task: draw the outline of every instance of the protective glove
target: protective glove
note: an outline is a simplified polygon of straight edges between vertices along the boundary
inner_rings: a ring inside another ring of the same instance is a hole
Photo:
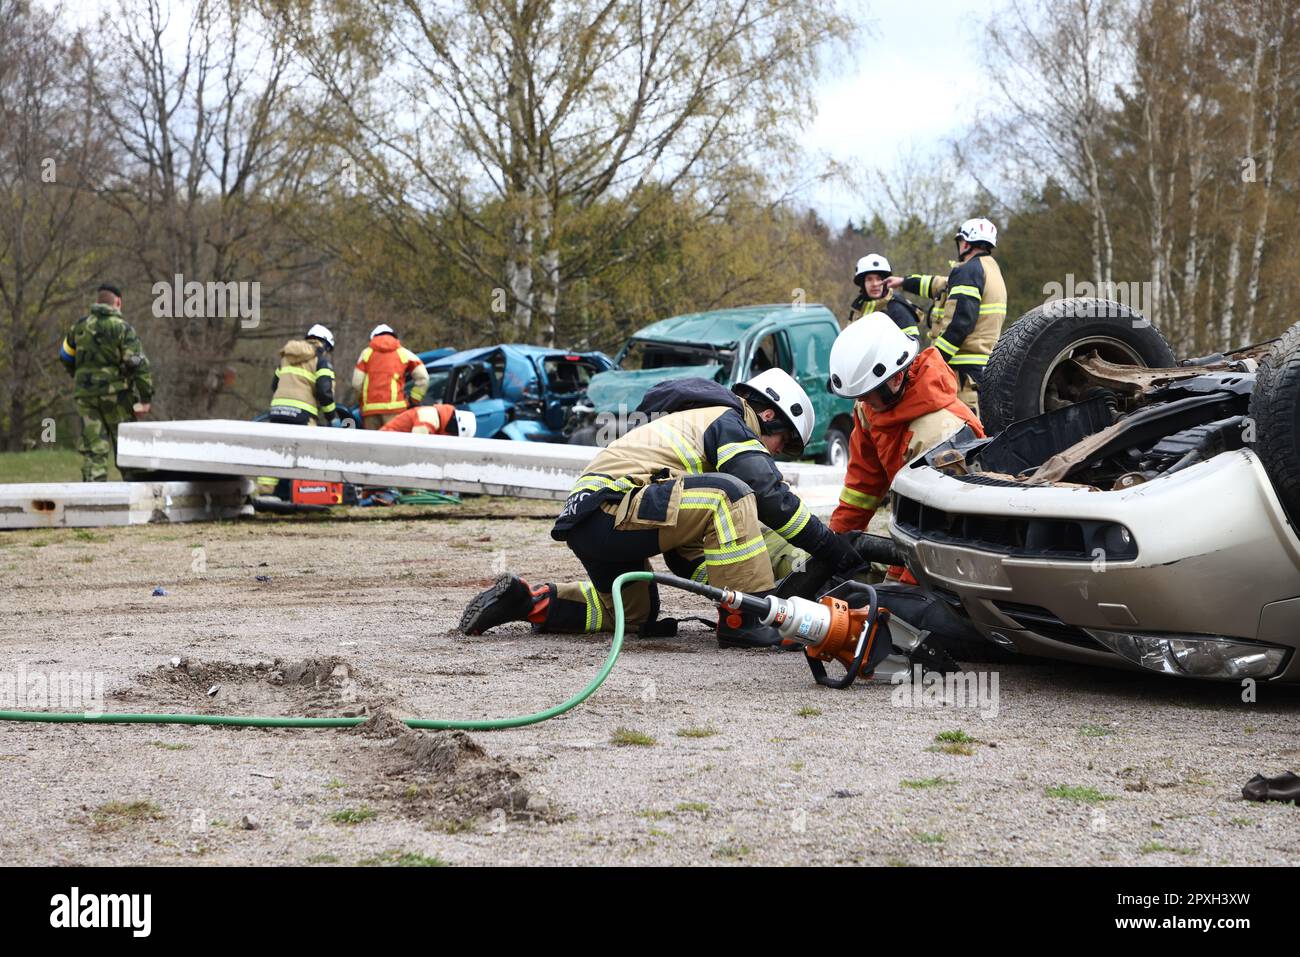
[[[836,574],[843,575],[856,570],[866,563],[853,546],[855,532],[831,533],[827,538],[826,543],[818,557],[824,560],[834,568]]]

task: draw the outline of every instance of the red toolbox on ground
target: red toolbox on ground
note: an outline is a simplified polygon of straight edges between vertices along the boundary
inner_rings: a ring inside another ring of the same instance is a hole
[[[299,504],[333,505],[342,504],[344,497],[344,483],[303,480],[292,480],[292,503]]]

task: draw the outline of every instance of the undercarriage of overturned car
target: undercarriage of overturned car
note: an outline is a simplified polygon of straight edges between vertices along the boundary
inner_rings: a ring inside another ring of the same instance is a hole
[[[917,580],[990,642],[1024,654],[1205,679],[1300,682],[1300,538],[1300,325],[1273,342],[1177,363],[1157,329],[1118,304],[1099,300],[1064,300],[1036,309],[1010,328],[994,349],[979,396],[988,439],[964,430],[900,470],[892,488],[892,534]]]

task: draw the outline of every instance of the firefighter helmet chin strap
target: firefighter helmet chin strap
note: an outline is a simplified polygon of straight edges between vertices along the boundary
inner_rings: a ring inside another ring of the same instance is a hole
[[[891,408],[899,403],[904,395],[910,380],[910,365],[903,373],[903,379],[896,391],[890,389],[887,382],[879,386],[868,395],[876,394],[882,398],[885,410]]]

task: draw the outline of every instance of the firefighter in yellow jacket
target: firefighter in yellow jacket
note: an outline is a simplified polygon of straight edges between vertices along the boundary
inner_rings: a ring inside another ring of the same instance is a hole
[[[321,324],[314,324],[303,339],[288,341],[280,350],[278,364],[272,380],[272,398],[268,418],[271,423],[316,426],[319,422],[337,424],[340,418],[334,398],[334,373],[329,356],[334,346],[334,338],[329,329]],[[265,495],[273,495],[279,480],[273,477],[258,477],[257,484],[259,492]]]
[[[863,563],[849,540],[833,534],[789,488],[776,465],[774,454],[800,454],[815,426],[812,404],[799,384],[781,369],[770,369],[730,390],[709,379],[693,378],[666,381],[649,390],[637,411],[651,418],[601,450],[574,485],[551,535],[567,544],[589,573],[590,581],[531,586],[518,576],[506,575],[470,602],[461,619],[461,631],[475,635],[508,621],[530,621],[538,631],[605,632],[613,630],[612,582],[622,573],[650,569],[649,558],[661,554],[674,575],[759,595],[773,587],[772,567],[763,536],[762,525],[838,570],[851,571]],[[640,626],[643,634],[671,634],[676,622],[657,622],[658,598],[652,583],[634,582],[622,591],[628,627]],[[722,612],[716,630],[720,646],[762,647],[780,643],[779,633],[747,614]]]
[[[955,235],[958,261],[947,277],[915,274],[905,278],[890,276],[887,286],[944,302],[936,323],[933,311],[929,333],[932,344],[958,374],[961,384],[960,399],[972,409],[976,408],[976,397],[991,350],[1000,333],[1007,309],[1007,290],[1000,268],[991,255],[997,243],[997,228],[988,219],[976,218],[964,222]]]

